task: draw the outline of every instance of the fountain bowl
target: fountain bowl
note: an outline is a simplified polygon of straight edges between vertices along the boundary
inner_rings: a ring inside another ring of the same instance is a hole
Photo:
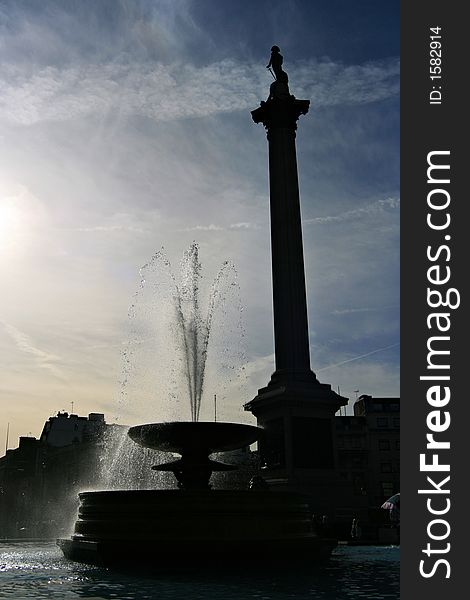
[[[162,451],[183,454],[204,452],[208,454],[233,450],[250,445],[258,440],[263,430],[255,426],[237,423],[225,422],[191,422],[181,421],[179,422],[167,422],[147,424],[131,427],[128,432],[129,437],[138,444],[144,447]]]
[[[178,488],[189,490],[211,489],[209,481],[214,470],[218,471],[231,470],[236,467],[208,459],[209,455],[215,452],[221,452],[233,450],[249,445],[259,438],[262,430],[254,426],[236,423],[220,422],[164,422],[136,426],[129,429],[128,434],[133,441],[144,447],[165,452],[172,452],[181,454],[181,460],[153,466],[154,470],[172,471],[178,482]]]

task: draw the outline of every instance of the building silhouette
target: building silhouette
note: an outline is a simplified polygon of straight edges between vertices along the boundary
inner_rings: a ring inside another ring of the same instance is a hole
[[[91,413],[86,417],[60,412],[56,416],[50,417],[44,426],[39,439],[32,437],[20,437],[18,448],[7,450],[6,455],[0,459],[0,537],[16,538],[21,537],[53,537],[64,531],[69,527],[71,515],[75,514],[77,505],[77,493],[86,487],[92,487],[100,482],[99,458],[102,450],[105,432],[118,426],[106,424],[104,415],[99,413]]]
[[[388,518],[387,512],[380,508],[384,501],[394,494],[400,491],[400,399],[396,397],[374,397],[362,394],[353,405],[354,416],[337,416],[335,420],[335,432],[337,451],[337,466],[339,477],[348,483],[348,493],[338,507],[336,520],[343,524],[342,533],[354,517],[361,519],[363,537],[377,538],[383,526],[387,524]],[[387,532],[381,532],[384,537]]]

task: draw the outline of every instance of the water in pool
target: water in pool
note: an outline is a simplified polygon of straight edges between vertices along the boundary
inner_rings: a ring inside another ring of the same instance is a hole
[[[204,572],[179,569],[160,571],[157,564],[154,574],[127,573],[75,563],[65,560],[54,542],[14,542],[0,541],[0,598],[16,599],[42,599],[171,600],[284,600],[288,599],[305,600],[399,599],[399,548],[395,546],[339,546],[328,561],[299,572],[284,572],[280,569],[254,574],[252,569],[221,572]],[[252,565],[257,558],[246,548],[246,563]]]

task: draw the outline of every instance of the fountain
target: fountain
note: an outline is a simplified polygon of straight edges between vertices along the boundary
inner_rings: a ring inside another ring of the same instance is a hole
[[[155,468],[172,471],[177,479],[179,489],[88,492],[80,493],[79,515],[72,538],[58,541],[66,557],[76,561],[105,565],[166,567],[177,564],[181,567],[199,565],[212,569],[218,563],[257,568],[263,563],[299,561],[328,556],[337,542],[318,537],[313,531],[308,504],[302,495],[288,492],[276,492],[264,489],[234,490],[211,490],[209,482],[212,471],[236,468],[207,458],[212,452],[230,450],[253,443],[260,437],[261,430],[254,426],[235,423],[195,421],[151,424],[134,427],[129,430],[130,437],[146,447],[182,454],[181,459],[161,465]],[[246,564],[247,549],[256,557],[256,563]]]
[[[257,554],[257,562],[327,555],[336,543],[332,540],[324,541],[313,532],[308,504],[301,494],[271,491],[267,489],[212,490],[210,480],[213,472],[235,470],[236,466],[210,458],[211,454],[233,450],[253,444],[262,436],[262,429],[252,425],[219,421],[199,421],[206,358],[208,349],[215,298],[221,290],[213,285],[207,316],[203,317],[197,283],[200,270],[197,246],[193,244],[186,254],[184,263],[190,285],[179,286],[175,283],[172,294],[176,317],[176,329],[183,354],[181,363],[185,377],[191,407],[191,421],[173,421],[133,426],[128,431],[128,437],[141,447],[167,453],[179,454],[181,458],[152,466],[153,471],[174,473],[178,489],[144,489],[93,491],[79,493],[80,505],[74,533],[70,538],[57,541],[67,558],[88,563],[111,565],[161,565],[206,563],[211,565],[218,560],[242,561],[247,547]]]

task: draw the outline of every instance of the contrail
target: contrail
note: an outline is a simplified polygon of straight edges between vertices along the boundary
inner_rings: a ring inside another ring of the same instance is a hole
[[[399,345],[399,342],[392,344],[382,348],[377,349],[362,355],[351,358],[336,364],[327,366],[320,369],[316,369],[316,372],[318,372],[337,367],[353,361],[355,361],[371,355],[388,349]]]

